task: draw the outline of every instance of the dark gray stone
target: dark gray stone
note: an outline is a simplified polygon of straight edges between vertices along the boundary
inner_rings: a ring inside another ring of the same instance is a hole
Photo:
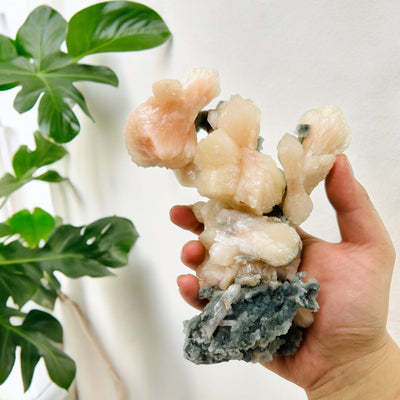
[[[199,296],[210,300],[202,313],[183,323],[186,336],[184,347],[185,357],[196,364],[207,364],[218,363],[233,360],[241,360],[249,362],[271,361],[274,355],[287,355],[294,354],[301,342],[303,335],[303,329],[293,325],[293,319],[300,306],[316,312],[319,307],[315,299],[319,290],[319,284],[315,279],[311,279],[306,283],[302,281],[305,273],[298,273],[291,281],[267,283],[261,284],[255,287],[232,285],[225,291],[214,288],[203,290]]]

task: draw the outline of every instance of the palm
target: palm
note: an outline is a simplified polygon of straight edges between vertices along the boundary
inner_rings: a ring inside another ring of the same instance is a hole
[[[328,243],[312,237],[306,237],[303,241],[304,245],[301,269],[305,271],[308,277],[315,277],[321,285],[321,290],[317,299],[320,305],[320,311],[315,314],[315,320],[313,324],[307,331],[302,345],[294,356],[277,358],[270,363],[264,363],[264,366],[278,373],[283,377],[303,387],[309,387],[329,370],[335,368],[335,364],[340,365],[344,360],[338,359],[338,353],[343,358],[355,358],[361,356],[357,346],[350,347],[351,351],[347,349],[352,338],[369,343],[372,348],[382,340],[385,332],[384,327],[386,323],[386,313],[382,313],[382,305],[376,299],[375,288],[376,278],[369,265],[373,251],[366,255],[366,249],[356,245],[345,243]]]

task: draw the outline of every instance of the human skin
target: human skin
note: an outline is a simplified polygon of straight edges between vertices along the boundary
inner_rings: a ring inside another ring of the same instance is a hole
[[[318,300],[321,309],[315,316],[314,324],[308,329],[299,350],[292,356],[275,357],[273,361],[262,364],[267,368],[303,388],[310,400],[352,400],[358,399],[391,400],[400,399],[400,350],[386,330],[390,287],[395,258],[395,251],[389,235],[363,187],[355,178],[347,156],[339,155],[325,182],[327,196],[336,213],[341,239],[340,243],[330,243],[314,237],[298,229],[303,241],[302,262],[300,270],[317,279],[321,285]],[[198,235],[204,227],[196,220],[189,206],[174,206],[169,214],[173,223]],[[199,287],[198,279],[193,275],[183,275],[177,278],[179,289],[184,300],[200,310],[205,305],[197,298]],[[195,270],[205,257],[205,250],[199,241],[191,241],[182,248],[182,260],[184,264]]]

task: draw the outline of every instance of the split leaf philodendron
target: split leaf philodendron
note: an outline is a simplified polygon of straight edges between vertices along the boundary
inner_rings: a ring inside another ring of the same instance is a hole
[[[152,48],[165,42],[172,35],[161,17],[153,10],[141,4],[128,1],[112,1],[92,5],[78,12],[68,22],[55,10],[47,6],[41,6],[32,11],[13,39],[0,34],[0,91],[21,86],[14,99],[14,107],[20,114],[31,110],[38,102],[38,129],[33,128],[35,145],[33,150],[22,144],[12,157],[12,170],[0,178],[0,209],[4,206],[12,195],[23,186],[34,180],[50,183],[60,183],[69,179],[49,167],[67,154],[64,144],[71,141],[80,131],[80,124],[73,109],[77,104],[88,117],[93,119],[83,95],[75,86],[76,81],[89,81],[118,86],[118,77],[109,67],[80,63],[81,59],[89,55],[106,52],[136,51]],[[63,338],[62,326],[51,313],[62,288],[55,272],[60,272],[70,278],[106,276],[112,274],[111,269],[122,267],[128,263],[128,255],[138,236],[133,223],[127,219],[115,216],[103,218],[85,226],[74,226],[62,223],[61,219],[40,208],[21,210],[0,223],[0,385],[4,382],[12,371],[19,347],[22,379],[25,391],[30,387],[38,360],[43,357],[50,379],[67,390],[75,376],[75,362],[59,348]],[[48,310],[38,310],[31,306],[33,302]]]
[[[71,140],[79,133],[80,124],[70,104],[77,104],[87,116],[91,116],[82,93],[74,86],[74,82],[89,81],[118,86],[118,78],[112,70],[106,67],[84,64],[77,62],[87,55],[105,52],[134,51],[156,46],[164,42],[170,35],[169,30],[156,12],[140,4],[123,1],[96,4],[75,14],[68,23],[58,12],[47,6],[40,6],[32,12],[19,30],[15,40],[0,35],[0,89],[7,89],[17,86],[22,86],[14,101],[14,108],[21,113],[31,110],[40,97],[39,106],[38,121],[41,132],[51,137],[61,144]],[[62,51],[61,46],[66,40],[67,52]]]

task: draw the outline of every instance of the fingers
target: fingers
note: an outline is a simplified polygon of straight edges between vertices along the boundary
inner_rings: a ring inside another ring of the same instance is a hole
[[[204,227],[195,217],[192,210],[190,206],[174,206],[170,212],[170,218],[172,222],[181,227],[194,233],[199,234],[203,231]],[[181,259],[184,264],[190,268],[194,269],[204,260],[205,254],[205,250],[202,244],[198,241],[190,241],[183,247],[181,255]]]
[[[187,274],[178,277],[177,281],[180,293],[182,297],[188,304],[197,309],[202,310],[207,302],[206,300],[201,300],[198,298],[199,286],[199,279],[193,275]],[[190,206],[174,206],[170,211],[170,218],[173,223],[182,228],[190,231],[196,234],[200,234],[204,228],[203,224],[196,219]],[[205,248],[199,241],[194,240],[185,244],[181,253],[181,261],[187,266],[195,270],[203,261],[205,257]]]
[[[365,190],[361,185],[354,177],[350,163],[345,155],[338,155],[335,163],[326,179],[326,191],[329,199],[336,212],[340,231],[343,241],[359,245],[383,243],[390,241],[388,234],[377,212],[371,202]]]
[[[198,221],[195,217],[192,210],[190,206],[182,206],[178,205],[173,207],[170,211],[170,218],[173,223],[182,228],[190,231],[196,234],[200,234],[204,228],[203,224]]]
[[[199,286],[199,279],[193,275],[183,275],[178,277],[177,281],[180,293],[184,300],[190,305],[200,310],[202,310],[207,302],[198,298]],[[205,247],[198,241],[192,241],[185,244],[182,250],[181,259],[185,265],[195,270],[204,259],[205,255]]]
[[[205,249],[203,245],[198,241],[190,241],[184,245],[181,255],[181,259],[184,264],[192,269],[196,269],[198,265],[202,263],[205,257]]]
[[[203,309],[207,302],[206,300],[201,300],[198,298],[199,286],[199,281],[195,276],[191,275],[182,275],[178,277],[177,281],[180,293],[183,299],[190,305],[200,310]]]

